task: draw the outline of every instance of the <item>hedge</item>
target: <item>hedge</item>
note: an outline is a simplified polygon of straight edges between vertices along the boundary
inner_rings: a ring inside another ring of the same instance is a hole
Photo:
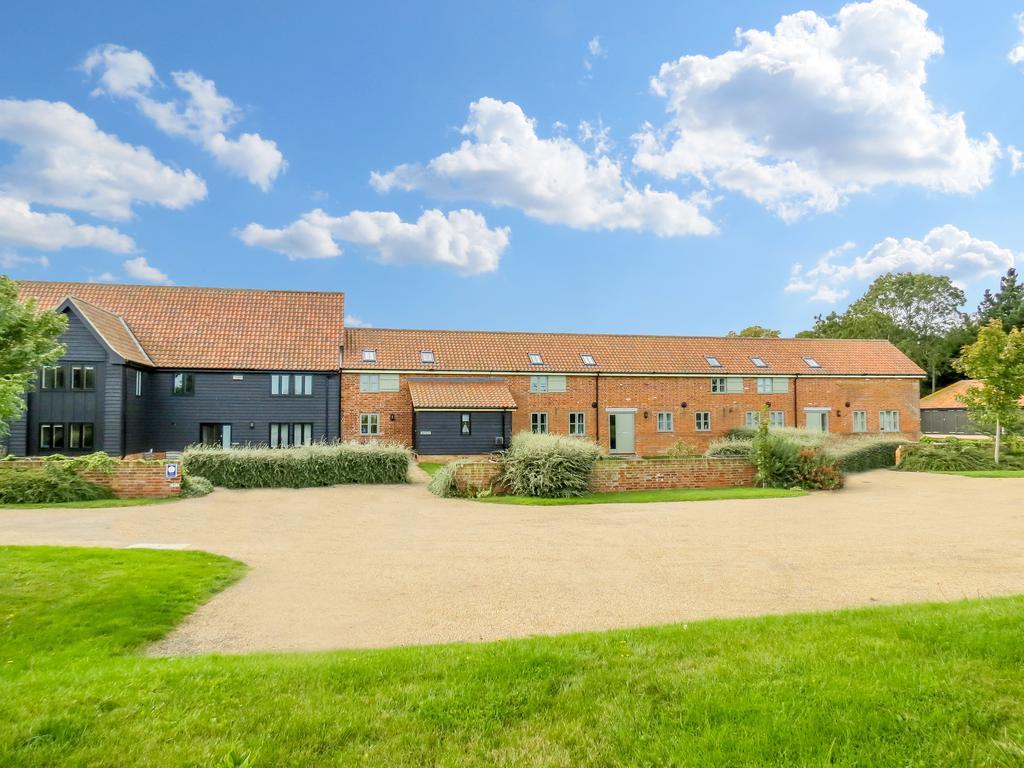
[[[345,442],[341,443],[323,443],[310,446],[286,448],[221,448],[191,445],[183,455],[184,473],[205,478],[215,486],[230,488],[313,487],[347,484],[406,483],[411,452],[401,444],[384,442],[366,443]]]
[[[593,467],[601,455],[601,450],[595,443],[583,439],[550,434],[537,434],[523,432],[514,436],[509,447],[503,454],[503,483],[513,495],[544,497],[569,497],[583,495],[589,491]]]
[[[859,441],[851,440],[845,445],[836,445],[829,448],[828,453],[838,459],[839,465],[844,472],[853,473],[882,468],[890,468],[896,465],[895,457],[898,446],[905,444],[905,440],[896,440],[883,438]]]
[[[114,494],[110,489],[84,480],[78,476],[72,467],[63,465],[58,462],[40,462],[42,468],[20,469],[12,468],[0,469],[0,503],[5,504],[38,503],[60,503],[113,498]]]

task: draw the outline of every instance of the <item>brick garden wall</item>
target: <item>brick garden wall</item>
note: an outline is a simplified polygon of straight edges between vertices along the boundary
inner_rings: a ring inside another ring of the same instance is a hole
[[[665,460],[610,460],[597,462],[592,477],[592,490],[596,492],[614,492],[634,490],[650,490],[680,488],[708,488],[753,486],[756,471],[752,463],[743,459],[721,459],[697,457],[692,458]],[[501,465],[491,462],[474,462],[460,465],[456,472],[456,486],[464,493],[492,487],[501,473]]]
[[[179,478],[169,481],[165,475],[165,461],[121,461],[109,473],[100,471],[79,471],[79,476],[86,481],[109,488],[119,498],[158,498],[180,496],[180,462],[179,466]],[[0,471],[39,470],[44,464],[38,460],[3,461]]]

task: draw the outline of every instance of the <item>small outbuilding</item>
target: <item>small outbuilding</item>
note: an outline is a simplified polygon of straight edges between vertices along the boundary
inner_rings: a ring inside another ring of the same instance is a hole
[[[921,399],[920,406],[922,433],[928,435],[980,435],[985,433],[969,420],[966,406],[957,398],[969,390],[983,386],[982,382],[975,380],[961,380],[939,390]],[[1024,409],[1024,397],[1020,404]]]

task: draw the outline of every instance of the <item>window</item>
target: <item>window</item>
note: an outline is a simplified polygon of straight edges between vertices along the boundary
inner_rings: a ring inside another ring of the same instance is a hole
[[[757,380],[757,393],[784,393],[788,392],[788,379],[781,377],[759,377]]]
[[[194,392],[194,378],[192,373],[179,372],[174,374],[173,378],[172,391],[172,395],[192,395]]]
[[[783,411],[771,411],[769,414],[769,425],[772,427],[785,427],[785,415]]]
[[[743,380],[739,377],[717,377],[711,379],[711,391],[714,393],[743,393]]]
[[[589,354],[581,354],[580,356],[583,364],[587,366],[596,366],[596,361],[593,355]]]
[[[463,413],[460,417],[460,435],[467,436],[471,435],[471,413]]]
[[[756,428],[760,423],[760,411],[747,411],[745,414],[745,426],[749,428]]]
[[[53,367],[45,367],[41,369],[40,384],[42,390],[63,390],[65,387],[65,372],[63,366],[57,366]]]
[[[559,392],[566,392],[566,376],[531,376],[530,381],[530,393]]]
[[[531,414],[531,429],[533,433],[540,434],[546,434],[548,431],[548,427],[547,412],[536,412]]]
[[[768,368],[767,363],[760,357],[755,356],[750,358],[752,363],[759,368]]]
[[[585,412],[570,412],[568,416],[568,432],[570,436],[585,436],[586,432],[585,425]]]
[[[528,353],[529,360],[531,365],[543,365],[543,360],[542,355],[539,353]]]
[[[657,432],[673,432],[673,412],[659,412],[656,414],[657,426]]]
[[[64,448],[64,424],[40,424],[39,450],[60,450]]]
[[[711,413],[707,411],[699,411],[695,413],[695,430],[703,432],[710,431],[711,427]]]
[[[380,434],[379,423],[379,414],[373,413],[364,413],[360,415],[360,434],[366,436],[374,436]]]
[[[82,365],[73,365],[71,368],[71,390],[90,390],[95,389],[95,370],[94,366]]]
[[[853,432],[867,432],[867,412],[862,410],[857,411],[853,411]]]
[[[292,423],[292,444],[298,446],[305,446],[312,445],[313,441],[313,423]]]
[[[718,359],[714,356],[705,356],[705,359],[710,367],[719,368],[723,366]]]
[[[362,352],[362,362],[370,362],[374,363],[377,362],[377,354],[375,349],[364,349]]]
[[[94,425],[91,423],[72,423],[68,425],[68,448],[71,450],[91,450],[94,446]]]
[[[427,364],[431,364],[435,363],[435,356],[433,351],[429,350],[424,350],[420,352],[420,359],[421,363]]]
[[[360,374],[360,392],[395,392],[399,390],[399,374]]]
[[[900,432],[899,415],[899,411],[895,410],[885,410],[879,412],[879,432]]]
[[[291,376],[288,374],[271,374],[271,396],[285,396],[290,394],[290,384]]]
[[[289,444],[288,423],[269,423],[269,444],[271,448],[287,447]]]
[[[135,388],[134,393],[136,397],[142,397],[143,375],[142,371],[135,371]]]
[[[821,366],[819,362],[815,358],[811,357],[803,357],[804,362],[810,367],[815,368],[820,368]]]
[[[313,394],[312,389],[312,375],[306,374],[294,374],[294,394],[298,396],[310,396]]]

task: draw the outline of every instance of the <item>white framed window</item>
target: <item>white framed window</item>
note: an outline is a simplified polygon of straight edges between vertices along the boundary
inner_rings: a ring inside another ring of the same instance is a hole
[[[783,377],[759,377],[757,380],[757,393],[784,393],[788,392],[788,379]]]
[[[41,369],[40,382],[40,387],[44,390],[63,390],[65,387],[65,370],[63,366],[55,366],[51,367],[45,367]]]
[[[362,349],[362,362],[377,362],[377,353],[376,349]]]
[[[695,413],[695,430],[701,432],[711,431],[711,413],[708,411],[699,411]]]
[[[596,361],[593,355],[589,354],[581,354],[580,356],[583,364],[587,366],[596,366]]]
[[[658,412],[656,416],[657,432],[674,432],[673,414],[670,410],[669,412]]]
[[[715,368],[719,368],[723,366],[716,356],[706,355],[705,359],[709,366]]]
[[[535,412],[531,414],[531,429],[534,434],[546,434],[548,431],[548,414],[545,412]]]
[[[291,376],[288,374],[271,374],[271,396],[286,396],[290,394],[290,386]]]
[[[472,433],[472,417],[471,413],[462,413],[460,416],[460,434],[463,436],[470,436]]]
[[[91,390],[95,389],[95,367],[90,365],[73,365],[71,368],[71,390]]]
[[[172,394],[178,396],[189,396],[194,394],[194,374],[185,372],[173,373],[172,386]]]
[[[821,366],[819,362],[815,358],[811,357],[802,357],[805,364],[812,368],[820,368]]]
[[[92,450],[94,446],[94,427],[93,423],[70,423],[68,426],[68,448],[71,450]]]
[[[292,444],[298,446],[308,446],[313,444],[313,423],[292,423]]]
[[[782,411],[771,411],[769,414],[769,425],[772,427],[785,427],[785,413]]]
[[[760,411],[747,411],[745,414],[745,418],[744,423],[747,428],[756,428],[760,423]]]
[[[568,416],[568,433],[572,436],[583,436],[586,434],[585,421],[585,412],[570,412]]]
[[[543,365],[543,359],[541,353],[528,353],[529,361],[531,365]]]
[[[312,375],[308,374],[294,374],[294,387],[293,391],[296,396],[311,396],[313,393],[312,389],[313,379]]]
[[[142,371],[137,370],[135,373],[135,382],[134,393],[136,397],[142,397],[143,379],[143,375]]]
[[[367,436],[374,436],[380,434],[380,418],[378,413],[364,413],[360,415],[360,435]]]
[[[399,391],[399,374],[360,374],[360,391],[368,393],[385,392],[394,392]]]
[[[40,424],[39,429],[39,449],[44,450],[60,450],[64,449],[64,424]]]
[[[552,375],[550,376],[531,376],[530,381],[530,393],[559,392],[566,392],[566,377],[563,375]]]
[[[863,410],[855,410],[853,413],[853,432],[867,432],[868,428],[867,423],[867,412]]]
[[[744,391],[743,384],[743,379],[740,377],[717,377],[711,379],[711,391],[714,393],[741,393]]]
[[[288,423],[269,423],[269,438],[268,443],[271,448],[287,447],[289,443]]]
[[[433,350],[422,350],[420,353],[420,362],[424,364],[431,364],[435,363],[435,356]]]
[[[900,432],[899,410],[884,410],[879,412],[879,432]]]
[[[751,362],[756,366],[754,367],[763,368],[767,368],[768,366],[766,362],[760,356],[755,356],[750,358]]]

